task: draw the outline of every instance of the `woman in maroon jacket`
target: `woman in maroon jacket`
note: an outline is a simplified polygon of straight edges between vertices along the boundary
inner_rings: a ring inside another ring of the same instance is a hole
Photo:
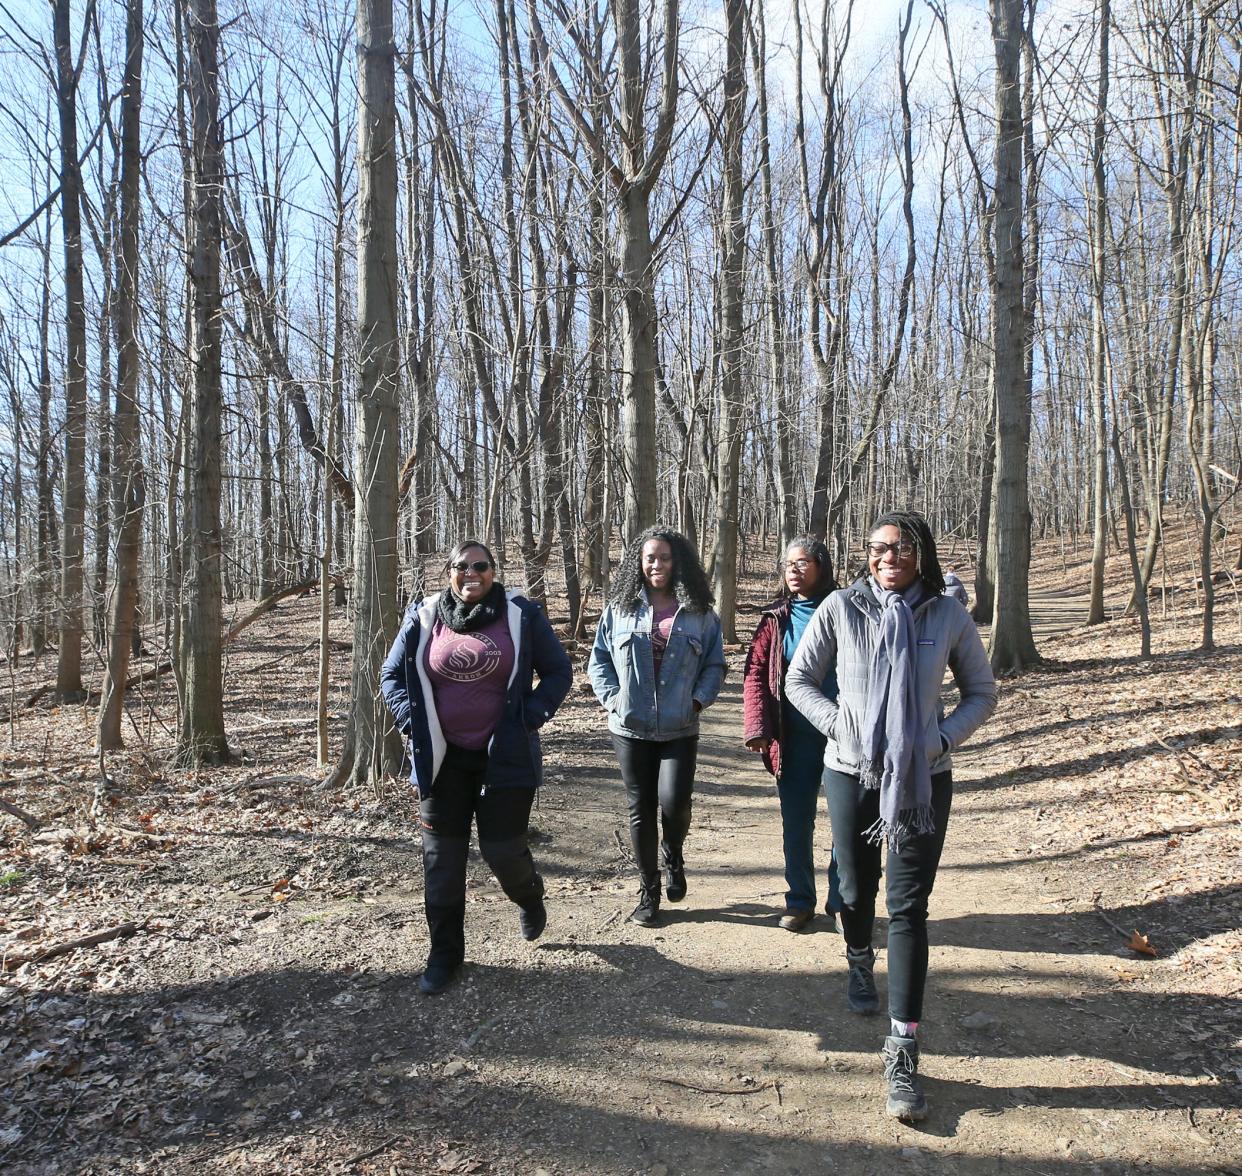
[[[784,674],[798,642],[817,607],[835,587],[829,551],[821,541],[805,535],[790,542],[781,561],[782,587],[777,599],[764,608],[749,650],[744,673],[744,737],[747,747],[762,755],[766,767],[776,778],[781,808],[786,882],[786,906],[779,920],[780,927],[792,931],[806,930],[815,916],[816,900],[813,839],[826,738],[784,699]],[[835,854],[830,862],[827,913],[831,930],[836,930],[835,913],[840,904]],[[831,673],[823,688],[831,698],[836,694],[835,674]]]

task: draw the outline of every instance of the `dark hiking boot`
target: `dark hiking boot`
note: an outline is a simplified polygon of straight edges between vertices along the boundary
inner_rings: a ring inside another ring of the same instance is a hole
[[[870,948],[859,950],[847,948],[848,975],[847,988],[847,1003],[850,1011],[862,1015],[872,1015],[879,1011],[880,1003],[873,972],[875,956],[874,949]]]
[[[658,881],[652,885],[643,884],[640,888],[639,903],[629,917],[629,921],[644,927],[656,927],[660,925],[660,887]]]
[[[886,1112],[889,1116],[908,1122],[916,1122],[925,1119],[928,1113],[927,1101],[919,1083],[917,1071],[919,1058],[919,1050],[917,1040],[911,1037],[889,1036],[885,1039],[882,1054],[887,1091]]]
[[[542,899],[529,908],[521,908],[519,916],[520,928],[523,939],[529,942],[535,941],[542,935],[547,923],[547,912],[545,904]]]
[[[687,886],[683,859],[680,853],[673,854],[667,846],[662,846],[662,854],[664,870],[664,880],[665,894],[669,902],[679,902],[684,898],[687,892]]]
[[[419,978],[419,991],[425,996],[432,996],[440,993],[456,979],[458,972],[458,967],[440,963],[429,962]]]

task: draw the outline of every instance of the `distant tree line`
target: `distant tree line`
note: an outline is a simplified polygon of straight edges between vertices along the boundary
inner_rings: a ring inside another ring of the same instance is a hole
[[[871,515],[894,503],[923,509],[953,557],[974,564],[978,619],[992,623],[991,658],[999,671],[1035,662],[1027,600],[1031,539],[1053,535],[1092,552],[1089,621],[1104,620],[1103,565],[1109,548],[1129,551],[1147,652],[1147,596],[1164,578],[1162,538],[1171,502],[1197,518],[1204,649],[1213,648],[1214,571],[1236,562],[1242,302],[1237,247],[1242,150],[1242,11],[1206,0],[1104,0],[1070,23],[1031,0],[990,0],[975,13],[907,0],[878,32],[850,3],[797,3],[777,27],[762,0],[693,7],[678,0],[357,1],[356,12],[327,4],[51,0],[41,27],[0,12],[0,157],[7,200],[0,225],[0,629],[9,658],[56,649],[56,695],[99,698],[101,747],[119,747],[134,650],[152,650],[177,688],[181,761],[215,763],[229,756],[223,697],[224,606],[320,583],[324,610],[320,760],[338,778],[373,781],[393,763],[375,692],[376,671],[406,598],[453,539],[476,533],[506,555],[505,579],[546,600],[573,637],[601,598],[617,544],[658,518],[682,529],[705,555],[728,637],[735,637],[737,576],[800,531],[826,538],[844,575]],[[326,743],[327,608],[347,605],[354,631],[347,746]]]

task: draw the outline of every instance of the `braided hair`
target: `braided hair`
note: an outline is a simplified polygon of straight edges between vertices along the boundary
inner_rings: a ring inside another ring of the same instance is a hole
[[[682,534],[657,524],[643,531],[627,547],[613,577],[610,601],[622,613],[634,613],[641,602],[645,582],[642,575],[641,562],[643,548],[650,540],[661,540],[668,544],[673,558],[672,589],[680,605],[693,612],[704,613],[714,605],[714,597],[696,550]]]
[[[932,596],[943,595],[945,588],[944,577],[938,557],[935,541],[928,523],[922,514],[915,511],[904,510],[884,513],[873,522],[868,535],[885,526],[895,526],[901,533],[902,537],[914,544],[916,553],[916,570],[926,592]]]

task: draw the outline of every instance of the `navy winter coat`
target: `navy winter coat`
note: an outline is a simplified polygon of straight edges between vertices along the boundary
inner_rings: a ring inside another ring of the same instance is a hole
[[[504,711],[489,743],[486,787],[538,787],[542,780],[542,753],[537,731],[555,712],[572,686],[572,664],[539,606],[515,593],[507,593],[509,629],[515,652],[514,667],[509,680]],[[411,604],[382,668],[380,682],[385,701],[401,734],[409,741],[411,776],[421,799],[427,796],[443,761],[446,746],[425,664],[425,648],[436,619],[438,594]],[[539,677],[539,686],[533,686],[535,672]]]

